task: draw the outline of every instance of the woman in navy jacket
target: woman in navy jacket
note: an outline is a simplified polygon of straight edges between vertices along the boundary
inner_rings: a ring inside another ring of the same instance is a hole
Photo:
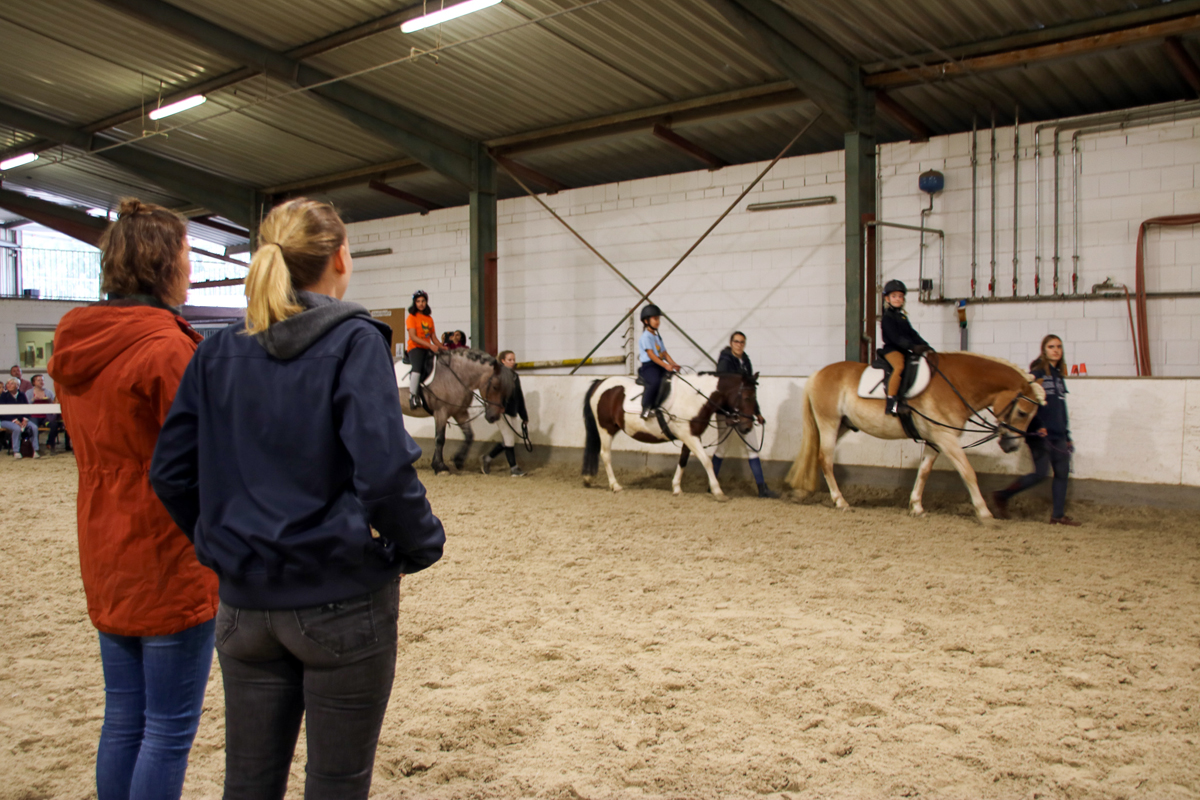
[[[205,340],[188,366],[158,441],[150,475],[154,489],[179,526],[193,539],[199,560],[219,576],[220,605],[216,621],[216,642],[226,694],[226,798],[283,797],[302,716],[307,715],[308,758],[305,797],[367,798],[378,738],[394,679],[400,576],[426,568],[441,558],[445,535],[413,467],[421,452],[405,430],[388,342],[390,333],[360,306],[342,301],[353,271],[344,225],[330,205],[300,198],[275,207],[260,226],[260,241],[246,281],[247,320]]]
[[[1014,495],[1043,481],[1053,468],[1054,476],[1052,486],[1053,508],[1050,524],[1076,526],[1080,524],[1064,514],[1070,462],[1074,447],[1071,435],[1066,404],[1065,365],[1062,340],[1058,336],[1048,335],[1042,340],[1040,356],[1030,364],[1031,372],[1045,389],[1046,401],[1029,425],[1026,439],[1033,457],[1035,472],[1023,476],[1006,488],[992,494],[1000,519],[1008,518],[1008,501]]]

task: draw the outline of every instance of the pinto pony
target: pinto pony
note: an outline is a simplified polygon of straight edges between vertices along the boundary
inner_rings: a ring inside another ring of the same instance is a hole
[[[978,410],[990,409],[1000,424],[995,426],[1003,452],[1012,452],[1020,446],[1024,433],[1045,396],[1042,386],[1017,366],[1001,359],[964,352],[939,353],[930,357],[933,375],[927,390],[908,400],[916,430],[926,443],[910,499],[911,514],[923,515],[922,493],[939,451],[949,458],[964,481],[980,521],[992,518],[977,484],[976,476],[958,439],[969,420],[979,425]],[[848,430],[857,430],[882,439],[907,439],[900,420],[884,413],[885,401],[859,397],[857,391],[866,363],[842,362],[825,366],[807,381],[803,401],[803,435],[801,449],[785,481],[790,487],[803,494],[818,491],[821,472],[839,509],[850,508],[834,479],[834,451],[837,440]]]
[[[464,442],[452,458],[455,468],[461,471],[474,438],[471,426],[473,400],[477,396],[483,401],[483,414],[488,423],[496,423],[515,384],[514,373],[486,352],[467,348],[440,351],[435,357],[434,374],[422,388],[422,396],[427,407],[410,408],[407,372],[398,361],[395,368],[403,414],[414,417],[433,417],[435,421],[435,448],[431,464],[436,474],[450,473],[443,455],[448,419],[454,419],[464,433]]]
[[[726,501],[700,438],[714,415],[724,416],[734,429],[744,434],[752,429],[756,405],[756,381],[739,374],[702,374],[687,378],[677,375],[671,380],[670,394],[663,404],[663,413],[669,432],[684,445],[672,484],[674,495],[680,495],[683,471],[687,464],[690,452],[694,452],[706,471],[713,498]],[[598,459],[603,458],[611,490],[619,493],[623,488],[617,481],[611,465],[612,440],[621,431],[641,442],[660,443],[670,441],[656,415],[642,420],[640,397],[643,388],[629,377],[612,377],[594,381],[585,395],[583,412],[586,431],[586,443],[582,471],[587,486],[598,471]]]

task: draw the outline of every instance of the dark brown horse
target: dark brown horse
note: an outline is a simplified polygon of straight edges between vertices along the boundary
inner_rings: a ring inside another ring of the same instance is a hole
[[[687,463],[689,452],[694,452],[706,470],[713,497],[720,501],[726,500],[712,468],[712,462],[699,439],[715,414],[725,417],[732,427],[744,434],[749,432],[754,422],[756,384],[740,374],[703,374],[688,377],[676,376],[672,381],[671,391],[663,406],[664,417],[673,436],[682,443],[683,448],[673,480],[673,494],[680,495],[683,470]],[[584,418],[587,434],[582,473],[587,486],[598,471],[598,458],[603,459],[612,491],[619,492],[623,488],[617,481],[611,465],[612,439],[621,431],[641,442],[660,443],[669,442],[656,416],[643,420],[640,415],[642,387],[629,377],[613,377],[594,381],[584,399]]]
[[[923,515],[922,495],[926,481],[940,450],[950,459],[966,485],[980,520],[993,518],[978,488],[976,476],[958,440],[969,419],[978,420],[977,410],[990,409],[1000,424],[996,427],[1003,452],[1015,451],[1039,405],[1045,402],[1044,389],[1021,368],[1001,359],[961,351],[932,355],[934,371],[929,387],[908,402],[918,434],[927,442],[909,502],[912,514]],[[817,491],[822,472],[838,509],[850,508],[834,479],[834,451],[837,440],[851,428],[885,440],[908,438],[899,420],[884,413],[884,400],[859,398],[857,391],[866,363],[840,362],[824,367],[806,381],[803,403],[803,435],[801,449],[785,481],[801,494]]]

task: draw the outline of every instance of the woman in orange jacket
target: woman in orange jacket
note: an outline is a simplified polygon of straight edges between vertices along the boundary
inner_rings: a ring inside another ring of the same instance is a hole
[[[56,329],[54,354],[47,369],[55,381],[64,420],[74,440],[79,476],[77,515],[80,561],[90,619],[98,630],[107,698],[96,766],[97,799],[180,798],[190,748],[198,726],[214,648],[214,619],[218,605],[216,575],[198,562],[188,533],[179,529],[150,487],[149,470],[155,445],[185,369],[201,338],[173,308],[185,301],[190,278],[186,222],[163,207],[125,199],[118,218],[101,238],[102,287],[108,300],[66,313]]]

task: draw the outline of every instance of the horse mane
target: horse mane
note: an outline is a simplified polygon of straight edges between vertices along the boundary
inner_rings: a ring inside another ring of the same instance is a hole
[[[941,351],[940,355],[961,355],[970,356],[991,361],[1010,368],[1018,373],[1032,388],[1035,400],[1041,405],[1045,405],[1046,399],[1045,390],[1032,374],[1010,361],[999,357],[970,351]]]
[[[447,352],[450,358],[462,358],[489,366],[494,367],[500,363],[495,357],[484,351],[473,348],[457,348]],[[504,397],[510,397],[515,387],[515,372],[507,367],[502,367],[499,377]]]

